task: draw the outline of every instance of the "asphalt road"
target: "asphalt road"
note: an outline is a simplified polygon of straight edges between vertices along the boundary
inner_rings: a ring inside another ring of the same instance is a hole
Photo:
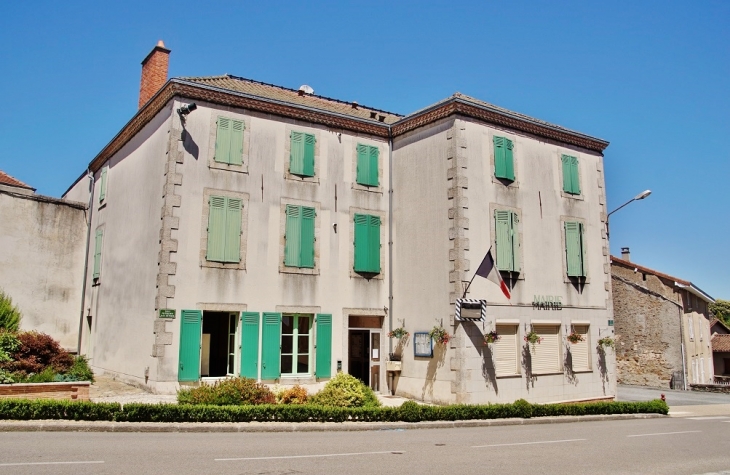
[[[676,406],[699,405],[722,404],[730,404],[730,394],[726,393],[715,393],[696,391],[688,391],[664,389],[656,389],[644,387],[619,385],[617,389],[617,395],[616,399],[619,401],[646,401],[660,398],[661,394],[665,395],[667,403],[672,407]]]
[[[500,473],[509,474],[697,474],[730,471],[730,416],[702,418],[674,418],[449,429],[416,429],[351,432],[269,433],[122,433],[22,432],[0,434],[0,474],[177,474],[403,474],[422,473],[468,474]]]

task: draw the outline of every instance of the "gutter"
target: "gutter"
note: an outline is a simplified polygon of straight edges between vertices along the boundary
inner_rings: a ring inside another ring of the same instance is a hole
[[[685,290],[692,294],[709,303],[715,303],[715,299],[705,292],[700,289],[696,286],[690,282],[688,286],[681,283],[675,281],[675,287]]]
[[[81,351],[84,311],[85,305],[86,283],[88,275],[89,247],[90,249],[90,234],[92,222],[93,208],[93,204],[95,184],[94,176],[90,168],[87,171],[90,181],[89,185],[90,193],[88,208],[89,212],[87,230],[87,237],[85,249],[84,268],[82,283],[81,306],[79,319],[79,323],[77,347],[77,355],[81,355]]]

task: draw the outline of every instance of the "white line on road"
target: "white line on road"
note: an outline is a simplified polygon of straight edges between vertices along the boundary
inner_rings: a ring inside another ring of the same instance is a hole
[[[698,417],[689,417],[686,419],[693,420],[711,420],[726,419],[729,417],[727,416],[702,416]]]
[[[567,439],[563,440],[541,441],[504,444],[483,445],[477,446],[472,446],[472,448],[500,447],[509,446],[531,445],[536,444],[543,444],[560,443],[580,441],[584,441],[588,439]]]
[[[291,459],[306,458],[334,457],[347,456],[367,455],[386,454],[402,454],[406,452],[392,449],[388,451],[352,453],[329,454],[307,455],[279,456],[258,457],[240,458],[227,458],[213,459],[216,461],[234,461],[257,460]]]
[[[648,436],[669,435],[678,434],[695,433],[699,433],[703,431],[696,430],[694,431],[679,431],[675,432],[655,433],[642,434],[632,435],[627,435],[627,437],[640,437]]]
[[[61,461],[59,462],[30,462],[8,463],[0,463],[0,467],[19,466],[27,466],[50,465],[56,465],[79,464],[100,464],[105,462],[103,461]]]

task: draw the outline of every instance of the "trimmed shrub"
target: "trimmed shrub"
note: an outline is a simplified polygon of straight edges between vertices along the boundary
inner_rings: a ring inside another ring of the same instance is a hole
[[[259,383],[252,379],[243,377],[235,377],[216,382],[214,385],[203,385],[189,389],[183,389],[179,391],[177,396],[179,404],[191,404],[195,405],[199,404],[216,405],[241,405],[276,404],[275,394],[263,383]]]
[[[66,378],[65,381],[88,381],[92,383],[95,381],[93,372],[89,366],[87,357],[83,355],[80,355],[75,357],[72,365],[68,372],[62,376]]]
[[[307,390],[299,385],[295,385],[294,387],[283,390],[277,399],[280,404],[306,404],[309,396]]]
[[[321,391],[310,397],[310,402],[316,405],[342,407],[379,407],[380,404],[374,392],[366,385],[361,381],[353,376],[343,373],[338,373],[335,377],[330,380]]]
[[[115,420],[116,415],[121,412],[121,405],[117,403],[95,403],[83,401],[45,400],[0,399],[0,419],[11,420],[40,420],[44,419],[65,420],[110,421]]]
[[[13,360],[0,363],[0,369],[25,376],[31,373],[39,374],[49,366],[57,373],[65,373],[72,367],[74,360],[72,356],[61,348],[59,343],[47,334],[32,331],[18,333],[17,337],[20,343],[19,347],[9,355]]]
[[[405,401],[398,409],[398,416],[399,420],[406,422],[418,422],[422,420],[421,411],[421,405],[413,401]]]
[[[9,295],[0,289],[0,329],[1,329],[11,332],[17,332],[19,328],[22,317],[20,312],[17,306],[13,305],[12,300]]]

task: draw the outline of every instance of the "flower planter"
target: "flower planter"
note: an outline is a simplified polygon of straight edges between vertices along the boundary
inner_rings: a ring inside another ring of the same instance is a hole
[[[400,361],[386,361],[386,370],[389,371],[401,371],[402,367],[402,362]]]

